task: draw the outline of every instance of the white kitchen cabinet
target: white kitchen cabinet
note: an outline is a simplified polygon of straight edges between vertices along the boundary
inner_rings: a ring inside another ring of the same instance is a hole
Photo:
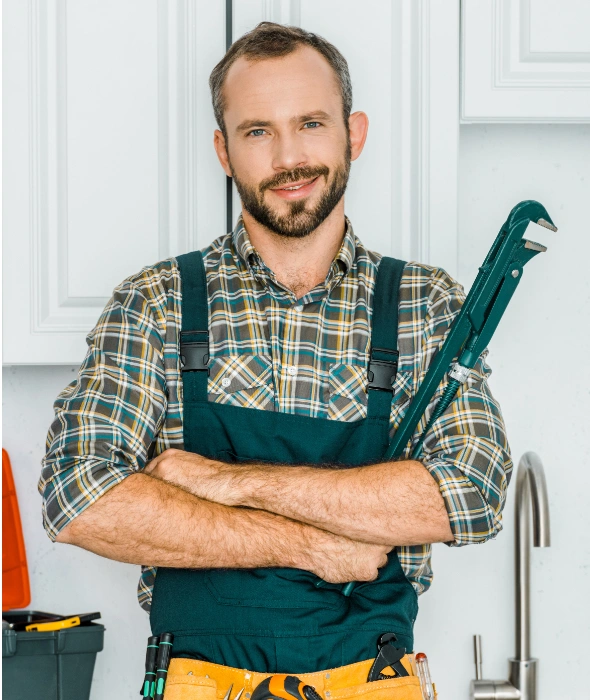
[[[462,0],[462,82],[461,119],[463,123],[484,122],[558,122],[565,123],[590,122],[590,1],[581,0]]]
[[[206,79],[225,49],[225,4],[179,0],[173,3],[154,0],[30,0],[4,1],[4,253],[3,274],[4,306],[3,363],[79,363],[86,353],[85,337],[94,325],[114,286],[143,266],[204,245],[225,232],[225,178],[212,146],[214,121]]]
[[[86,352],[85,339],[117,283],[143,266],[192,249],[201,248],[226,231],[226,177],[219,164],[212,143],[215,125],[208,86],[209,73],[224,54],[226,37],[226,1],[169,0],[29,0],[5,0],[5,54],[4,325],[3,363],[78,364]],[[458,130],[459,126],[459,0],[368,0],[359,12],[358,0],[272,0],[234,0],[231,15],[234,40],[263,20],[299,25],[322,35],[338,47],[349,63],[353,84],[353,110],[365,110],[371,123],[364,152],[352,167],[345,207],[357,234],[370,248],[405,259],[431,262],[456,275]],[[234,190],[233,222],[240,209]]]

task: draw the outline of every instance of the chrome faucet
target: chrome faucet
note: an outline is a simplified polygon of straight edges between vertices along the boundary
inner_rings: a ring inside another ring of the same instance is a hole
[[[474,638],[476,677],[471,683],[470,696],[471,700],[536,700],[537,676],[537,659],[530,658],[530,513],[532,504],[533,542],[535,547],[550,547],[550,530],[548,497],[544,471],[540,458],[533,452],[526,452],[519,462],[516,480],[515,531],[515,566],[516,658],[509,659],[509,680],[482,680],[482,670],[481,639],[478,634]]]

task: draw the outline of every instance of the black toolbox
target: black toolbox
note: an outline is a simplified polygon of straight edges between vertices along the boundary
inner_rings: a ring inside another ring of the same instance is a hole
[[[104,625],[89,622],[79,626],[53,631],[20,631],[2,628],[2,697],[13,700],[88,700],[97,653],[103,649]],[[37,611],[13,610],[1,613],[4,620],[11,624],[20,624],[55,619],[54,615]]]

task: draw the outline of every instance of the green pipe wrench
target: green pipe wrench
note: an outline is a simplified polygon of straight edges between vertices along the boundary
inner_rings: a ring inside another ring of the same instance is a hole
[[[512,210],[497,236],[481,267],[460,312],[452,324],[444,343],[435,356],[428,371],[391,442],[383,460],[391,460],[401,456],[437,389],[448,373],[449,381],[425,428],[412,449],[410,459],[417,459],[421,456],[424,440],[434,423],[448,407],[462,384],[467,381],[470,371],[489,342],[521,279],[524,266],[539,253],[547,251],[547,247],[523,237],[531,221],[553,231],[558,231],[546,210],[540,203],[533,200],[519,202]],[[349,582],[344,587],[341,592],[348,597],[352,591],[356,582]]]

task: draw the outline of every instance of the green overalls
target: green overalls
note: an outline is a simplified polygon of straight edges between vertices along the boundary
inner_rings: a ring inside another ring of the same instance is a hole
[[[309,571],[287,568],[233,569],[184,569],[158,568],[151,610],[152,634],[171,632],[175,635],[173,656],[201,659],[223,665],[269,673],[307,673],[354,663],[376,656],[376,640],[381,632],[394,632],[409,654],[413,648],[413,627],[418,608],[416,592],[403,573],[396,551],[392,550],[376,581],[357,584],[349,598],[342,595],[340,585],[317,586],[321,579]],[[380,462],[388,444],[393,381],[397,370],[398,289],[404,262],[384,257],[380,262],[373,304],[371,357],[368,370],[368,414],[364,420],[345,422],[209,402],[207,394],[208,332],[208,308],[205,272],[200,251],[177,257],[182,283],[182,314],[181,355],[184,413],[184,448],[188,451],[225,461],[253,460],[287,464],[331,464],[346,467]]]

